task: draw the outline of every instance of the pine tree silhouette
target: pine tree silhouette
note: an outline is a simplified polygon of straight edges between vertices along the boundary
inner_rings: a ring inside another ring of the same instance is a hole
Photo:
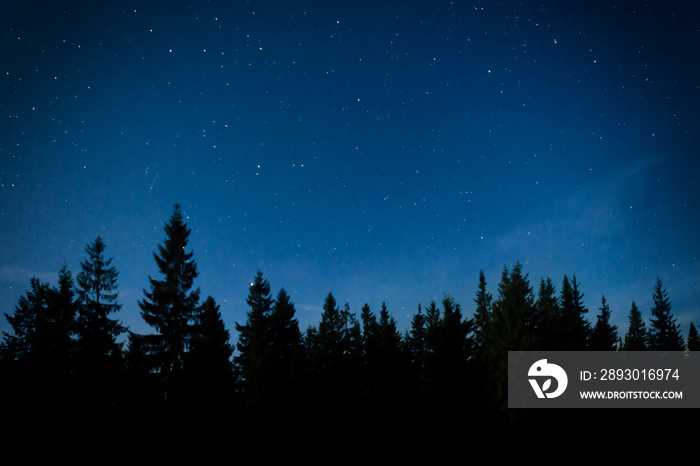
[[[623,351],[645,351],[649,349],[649,335],[640,311],[633,300],[629,316],[629,323],[627,332],[625,335],[622,347]]]
[[[589,349],[595,351],[613,351],[617,349],[616,346],[618,341],[617,330],[617,326],[612,326],[610,323],[611,311],[604,295],[602,295],[601,302],[600,313],[597,317],[596,323],[591,333],[589,345]]]
[[[185,383],[183,371],[192,333],[192,324],[198,308],[200,290],[193,289],[194,281],[198,274],[196,264],[192,259],[194,253],[186,251],[191,231],[184,222],[182,212],[179,205],[175,203],[172,215],[164,227],[166,238],[163,245],[158,245],[158,254],[152,254],[163,279],[156,279],[149,277],[150,291],[144,290],[145,298],[138,303],[141,310],[141,316],[147,324],[155,329],[157,333],[143,336],[143,345],[148,357],[149,371],[158,374],[160,391],[164,399],[174,401],[181,395],[180,390]]]
[[[685,345],[680,330],[680,326],[673,315],[669,298],[661,280],[658,278],[654,288],[653,297],[654,304],[651,309],[650,342],[650,349],[657,351],[681,351],[685,349]]]

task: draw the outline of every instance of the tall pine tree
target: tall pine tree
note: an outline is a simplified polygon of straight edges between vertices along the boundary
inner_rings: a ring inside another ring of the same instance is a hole
[[[390,314],[384,301],[380,311],[378,324],[380,348],[377,369],[375,373],[374,388],[377,395],[376,400],[389,416],[395,416],[398,404],[403,400],[407,386],[406,376],[408,368],[408,359],[403,351],[401,335],[398,331],[395,319]]]
[[[356,317],[355,313],[351,312],[349,303],[346,301],[341,314],[342,319],[345,324],[344,339],[344,351],[346,355],[347,363],[352,370],[359,368],[362,364],[362,356],[363,352],[362,345],[362,333],[360,323]]]
[[[492,317],[487,335],[486,346],[486,360],[489,368],[491,388],[496,406],[504,409],[507,405],[507,379],[508,351],[528,351],[533,349],[534,299],[527,275],[523,275],[521,264],[516,263],[510,271],[504,267],[499,285],[499,295],[493,304]]]
[[[381,344],[384,357],[390,360],[395,360],[401,350],[401,336],[397,329],[397,325],[395,320],[389,313],[385,302],[383,302],[380,312],[379,327],[381,338]]]
[[[318,327],[311,325],[309,325],[303,334],[302,345],[305,361],[305,366],[308,372],[318,372],[319,367],[322,356],[319,350],[319,344]]]
[[[58,287],[52,288],[49,303],[49,317],[51,324],[50,329],[47,334],[48,344],[50,353],[50,362],[54,372],[66,376],[73,372],[73,356],[75,348],[75,342],[74,338],[76,329],[77,304],[75,300],[74,281],[70,269],[64,265],[59,272],[58,279]]]
[[[239,334],[237,346],[238,352],[234,359],[234,364],[238,382],[242,384],[242,389],[247,409],[256,409],[269,398],[268,394],[270,390],[270,365],[272,349],[272,341],[269,321],[273,302],[270,292],[270,285],[259,270],[249,288],[249,292],[246,302],[250,308],[247,314],[247,321],[243,324],[236,323],[236,329]]]
[[[484,273],[482,269],[479,273],[479,283],[477,292],[474,300],[476,304],[476,309],[474,313],[474,342],[476,349],[480,356],[482,355],[488,327],[491,317],[492,295],[486,291],[486,281]]]
[[[559,301],[557,297],[555,288],[551,279],[547,278],[541,280],[536,302],[535,305],[537,318],[536,319],[535,335],[534,347],[539,350],[557,350],[561,343],[561,339],[557,332],[557,328],[560,317],[560,312]]]
[[[13,334],[3,331],[4,339],[3,355],[11,363],[25,366],[34,365],[40,359],[37,355],[43,352],[41,348],[42,342],[40,336],[42,327],[46,325],[43,321],[47,318],[50,296],[50,288],[48,283],[41,282],[37,276],[30,279],[30,287],[19,299],[12,314],[4,314],[13,330]]]
[[[588,349],[588,341],[590,334],[590,323],[586,320],[585,315],[588,311],[583,302],[583,293],[580,292],[578,283],[575,276],[570,282],[568,277],[564,275],[560,301],[560,322],[557,333],[562,337],[560,350],[581,351]]]
[[[660,278],[657,279],[653,294],[653,305],[651,309],[650,334],[650,349],[657,351],[683,351],[685,347],[681,333],[680,326],[673,315],[669,298]]]
[[[429,349],[434,345],[434,340],[440,320],[440,311],[433,299],[426,309],[425,321],[426,329],[426,344]]]
[[[69,383],[72,325],[75,311],[72,296],[70,272],[64,267],[59,274],[59,289],[51,288],[36,277],[30,279],[30,288],[20,297],[12,315],[4,314],[14,332],[3,332],[6,341],[0,346],[2,387],[0,389],[4,403],[3,417],[6,425],[21,432],[49,432],[70,429],[75,432],[70,421],[77,417],[74,391]],[[60,298],[66,298],[70,301],[64,309]]]
[[[342,371],[344,365],[346,360],[345,356],[346,322],[337,306],[335,298],[330,291],[324,302],[322,315],[318,328],[318,335],[320,352],[323,356],[322,366],[323,370],[327,370],[333,372]]]
[[[616,351],[618,339],[617,332],[617,327],[610,324],[611,311],[604,295],[602,295],[601,302],[600,313],[597,317],[597,321],[591,333],[590,340],[589,349],[595,351]]]
[[[450,295],[444,295],[442,302],[443,307],[442,315],[429,346],[429,357],[427,361],[428,371],[430,379],[431,389],[437,396],[454,395],[456,390],[463,390],[466,378],[468,362],[473,355],[473,340],[471,336],[473,321],[468,319],[464,319],[461,311],[461,307]]]
[[[382,345],[382,331],[375,315],[368,303],[365,303],[361,310],[360,317],[362,324],[362,330],[361,334],[363,363],[362,372],[362,389],[363,393],[370,394],[373,398],[376,391],[377,381],[380,377],[383,360]]]
[[[406,354],[406,376],[405,391],[414,398],[418,402],[425,389],[425,382],[426,366],[425,366],[427,350],[426,339],[426,331],[425,316],[419,303],[417,312],[412,317],[410,330],[407,330],[404,337],[404,350]],[[420,407],[420,404],[411,408],[415,410]],[[406,404],[411,405],[411,400]]]
[[[622,351],[645,351],[649,349],[648,332],[640,311],[635,302],[633,300],[629,316],[629,322],[622,346]]]
[[[155,329],[157,333],[144,336],[146,351],[149,355],[150,371],[158,374],[162,394],[167,400],[177,398],[183,382],[183,371],[191,337],[193,320],[197,312],[200,294],[200,289],[193,289],[194,280],[198,275],[196,263],[192,259],[194,253],[186,251],[191,231],[183,220],[183,215],[179,205],[175,203],[173,213],[164,228],[166,237],[163,245],[158,244],[158,254],[152,254],[162,278],[156,279],[149,276],[150,291],[144,290],[145,299],[138,302],[142,317],[147,324]]]
[[[357,409],[359,380],[357,380],[356,351],[361,348],[359,338],[361,338],[359,324],[346,306],[344,310],[338,308],[334,295],[330,291],[324,301],[321,317],[318,328],[310,326],[306,332],[305,345],[309,362],[309,375],[307,395],[309,409],[314,411],[313,415],[318,416],[320,424],[335,422]]]
[[[296,312],[295,306],[285,289],[281,287],[273,303],[269,319],[269,329],[271,342],[270,367],[270,385],[273,390],[272,398],[278,411],[288,411],[296,406],[299,401],[304,374],[304,359],[302,347],[302,335],[299,329],[298,321],[295,316]]]
[[[213,415],[217,411],[228,414],[233,390],[233,375],[231,358],[233,351],[230,341],[230,334],[226,328],[221,315],[219,306],[212,297],[208,296],[198,311],[193,324],[188,357],[186,367],[189,373],[187,378],[191,383],[190,394],[201,410]]]
[[[81,262],[81,271],[76,278],[77,301],[78,305],[76,363],[78,372],[89,377],[98,374],[115,373],[121,364],[121,345],[116,339],[126,330],[118,320],[109,317],[121,309],[122,305],[117,303],[118,296],[117,287],[118,270],[111,263],[113,259],[105,257],[106,244],[99,235],[94,241],[85,247],[87,258]]]
[[[425,316],[422,312],[422,310],[420,303],[416,314],[414,314],[411,323],[411,328],[406,338],[406,346],[409,353],[412,369],[414,373],[421,374],[423,370],[423,365],[425,356],[426,336],[426,331]]]
[[[365,364],[374,368],[378,359],[381,345],[381,339],[378,322],[375,315],[371,310],[369,304],[365,303],[362,308],[360,316],[362,323],[362,345]]]
[[[528,350],[532,349],[534,324],[534,299],[527,274],[523,275],[521,264],[516,263],[510,272],[505,268],[499,288],[499,297],[493,302],[492,320],[488,335],[489,345],[493,353],[505,356],[507,351]]]

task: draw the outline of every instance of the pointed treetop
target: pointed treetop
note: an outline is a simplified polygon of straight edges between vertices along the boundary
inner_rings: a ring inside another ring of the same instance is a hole
[[[651,320],[650,337],[651,349],[659,351],[680,351],[684,350],[685,344],[681,335],[680,326],[677,322],[671,311],[671,304],[667,293],[660,278],[657,278],[656,284],[654,288],[653,297],[654,304],[651,310]]]

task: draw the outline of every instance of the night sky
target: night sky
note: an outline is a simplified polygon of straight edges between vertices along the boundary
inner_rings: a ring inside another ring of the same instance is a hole
[[[633,299],[648,322],[656,277],[662,279],[685,339],[690,321],[700,325],[700,184],[698,180],[700,148],[700,3],[675,1],[452,1],[50,1],[2,1],[0,20],[0,308],[10,314],[34,275],[54,286],[64,262],[78,275],[86,244],[102,235],[119,275],[120,320],[138,334],[153,331],[141,319],[138,304],[150,276],[161,278],[152,255],[165,238],[164,227],[178,202],[192,231],[189,244],[200,273],[194,285],[216,300],[234,340],[234,323],[246,321],[248,287],[259,268],[270,282],[273,296],[284,286],[294,301],[302,330],[319,323],[325,296],[331,291],[341,307],[347,301],[358,317],[365,302],[377,313],[383,301],[403,332],[418,308],[449,293],[471,317],[480,269],[485,271],[489,291],[496,296],[502,268],[521,262],[536,293],[541,278],[551,277],[559,293],[564,275],[577,277],[593,324],[604,293],[623,337]],[[0,330],[12,331],[3,315]]]

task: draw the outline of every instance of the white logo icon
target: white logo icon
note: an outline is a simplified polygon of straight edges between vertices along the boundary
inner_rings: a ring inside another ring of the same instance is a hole
[[[530,378],[529,381],[538,398],[555,398],[561,395],[566,389],[568,382],[568,378],[565,371],[559,366],[555,364],[547,363],[547,359],[542,359],[535,362],[530,368],[528,372],[528,377],[535,377],[546,378],[541,386],[536,379]],[[555,391],[547,392],[551,387],[552,377],[558,382]]]

